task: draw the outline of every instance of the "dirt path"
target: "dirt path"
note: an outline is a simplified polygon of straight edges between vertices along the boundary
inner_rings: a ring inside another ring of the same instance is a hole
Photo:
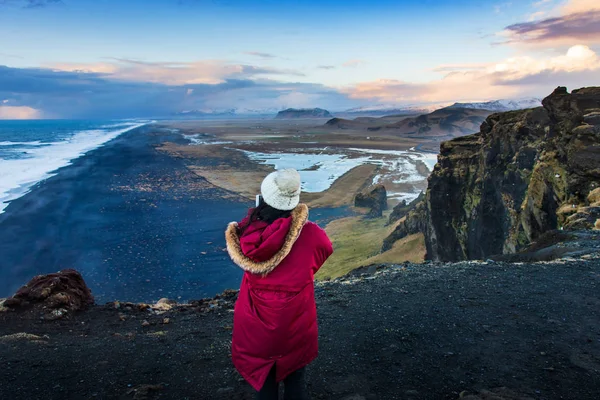
[[[600,258],[565,262],[528,264],[478,263],[406,265],[383,268],[375,278],[369,275],[319,285],[316,292],[320,324],[320,356],[309,369],[310,390],[314,399],[457,399],[461,395],[505,386],[513,392],[535,399],[600,399]],[[252,392],[230,365],[229,352],[232,318],[232,301],[217,300],[203,305],[180,306],[161,315],[122,304],[95,307],[70,321],[42,322],[36,316],[26,319],[4,311],[0,316],[0,399],[11,399],[252,399]],[[26,337],[17,333],[37,335]]]

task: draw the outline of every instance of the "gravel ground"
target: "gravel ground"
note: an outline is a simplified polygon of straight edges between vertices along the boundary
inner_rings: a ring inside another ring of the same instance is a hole
[[[468,262],[451,264],[411,264],[366,268],[338,281],[319,284],[316,290],[320,327],[320,356],[308,369],[309,386],[313,399],[455,399],[462,398],[511,399],[600,399],[600,256],[543,263]],[[0,311],[0,399],[252,399],[253,393],[231,365],[229,350],[235,292],[216,299],[175,306],[171,309],[124,303],[96,306],[65,321],[41,321],[37,315]]]

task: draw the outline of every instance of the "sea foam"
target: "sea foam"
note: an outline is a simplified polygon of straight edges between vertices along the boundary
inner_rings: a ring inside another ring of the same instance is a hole
[[[4,212],[9,202],[20,197],[29,192],[32,186],[56,174],[58,169],[68,165],[75,159],[117,137],[121,134],[130,130],[138,128],[149,123],[149,121],[141,121],[137,122],[128,122],[107,126],[103,129],[83,130],[75,133],[70,138],[56,142],[44,143],[39,141],[25,142],[0,142],[0,146],[6,146],[11,152],[20,153],[20,158],[0,159],[0,213]]]

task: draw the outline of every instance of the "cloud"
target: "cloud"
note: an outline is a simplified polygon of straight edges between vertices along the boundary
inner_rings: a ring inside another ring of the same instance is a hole
[[[216,83],[196,83],[166,84],[159,81],[154,82],[116,78],[117,73],[107,73],[107,68],[98,68],[100,72],[76,70],[70,71],[45,68],[12,68],[0,65],[0,99],[10,99],[10,105],[16,107],[29,107],[40,111],[45,117],[62,118],[119,118],[142,117],[167,117],[184,110],[205,109],[219,110],[236,108],[242,111],[267,109],[274,110],[290,107],[310,106],[315,104],[336,109],[344,109],[356,106],[358,102],[335,90],[319,84],[305,83],[286,83],[275,80],[254,77],[239,79],[227,77]],[[251,75],[257,71],[246,72]]]
[[[550,13],[558,15],[539,20],[535,20],[545,15],[546,11],[539,11],[531,15],[530,21],[514,24],[506,27],[499,35],[502,39],[501,44],[552,45],[564,45],[569,46],[577,43],[592,44],[600,43],[600,2],[596,0],[570,0],[561,7]]]
[[[224,82],[228,79],[248,79],[260,76],[292,76],[299,77],[305,75],[301,72],[289,69],[281,69],[240,64],[230,64],[221,60],[205,60],[193,62],[150,62],[121,58],[109,58],[110,62],[89,64],[65,63],[53,64],[49,66],[54,70],[76,72],[98,73],[110,78],[128,81],[161,83],[169,85],[196,84],[215,84]]]
[[[5,119],[39,119],[42,115],[40,111],[30,107],[24,106],[8,106],[4,105],[5,101],[0,106],[0,120]]]
[[[437,72],[445,72],[460,71],[465,70],[480,69],[485,67],[490,64],[484,63],[466,63],[462,64],[443,64],[436,67],[431,70]]]
[[[60,0],[27,0],[26,3],[27,3],[26,7],[29,8],[39,8],[49,6],[47,5],[62,3],[62,1]]]
[[[596,10],[600,9],[600,4],[595,0],[568,0],[565,4],[561,6],[561,12],[564,14],[578,13],[585,12],[592,10]]]
[[[397,80],[380,80],[362,83],[342,90],[352,98],[397,103],[425,103],[484,100],[525,96],[538,96],[546,94],[559,85],[575,87],[588,86],[600,83],[600,57],[587,46],[578,45],[570,48],[565,54],[545,59],[527,56],[509,58],[501,62],[482,65],[468,65],[463,69],[451,69],[458,66],[442,66],[435,69],[441,71],[450,71],[441,79],[423,83],[410,83]]]
[[[321,65],[317,66],[318,69],[322,69],[327,70],[335,69],[337,67],[330,65]]]
[[[244,52],[244,54],[250,55],[266,59],[276,58],[278,57],[272,54],[262,52],[250,51],[248,52]]]
[[[0,0],[0,7],[6,5],[13,5],[20,6],[23,8],[40,8],[55,4],[62,4],[62,0]]]
[[[530,15],[529,20],[530,22],[533,21],[537,20],[543,17],[548,13],[544,11],[537,11],[539,12],[535,12]]]
[[[343,67],[346,67],[355,68],[364,64],[366,64],[366,61],[358,59],[352,59],[354,60],[350,60],[342,64]]]

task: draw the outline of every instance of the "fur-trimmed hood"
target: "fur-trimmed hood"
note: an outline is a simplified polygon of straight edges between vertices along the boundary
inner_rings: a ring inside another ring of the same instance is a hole
[[[240,240],[241,240],[238,231],[239,226],[237,222],[233,222],[228,225],[225,236],[228,252],[233,262],[245,271],[257,274],[266,275],[273,271],[290,252],[308,219],[308,207],[304,204],[299,204],[291,213],[289,228],[281,246],[268,260],[262,261],[256,261],[244,254]]]

